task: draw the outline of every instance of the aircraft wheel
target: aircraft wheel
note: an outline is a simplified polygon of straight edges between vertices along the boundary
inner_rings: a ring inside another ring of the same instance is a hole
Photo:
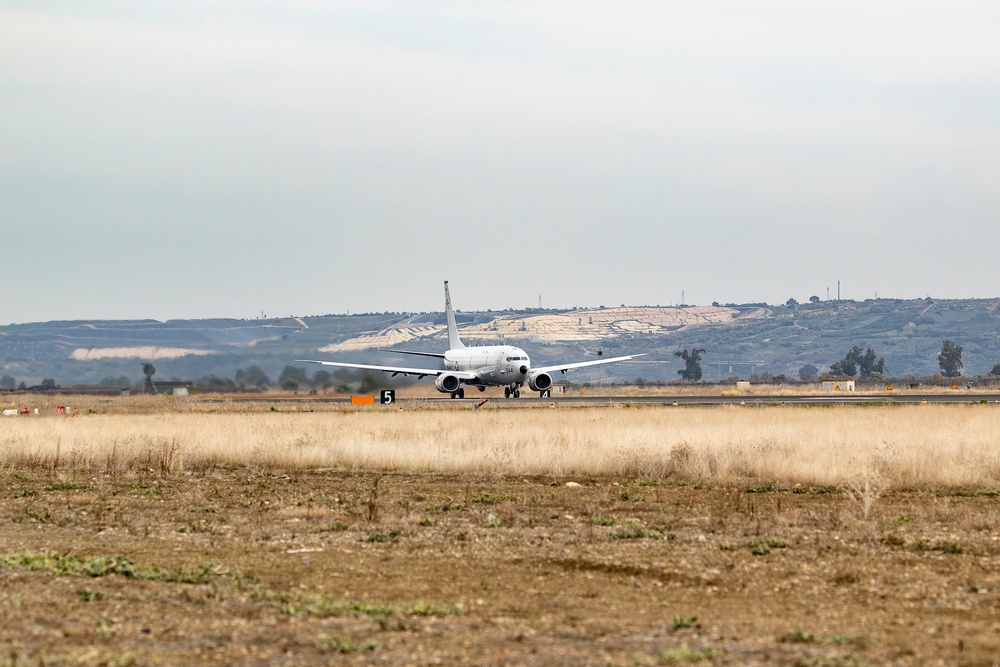
[[[506,398],[510,398],[511,396],[511,391],[510,387],[504,387],[504,397]]]
[[[513,391],[513,397],[515,398],[519,398],[520,396],[520,392],[519,388],[515,388]]]
[[[478,385],[478,389],[480,392],[484,392],[486,388],[485,385]]]
[[[461,388],[457,390],[457,394],[459,399],[464,399],[465,395],[464,388]]]

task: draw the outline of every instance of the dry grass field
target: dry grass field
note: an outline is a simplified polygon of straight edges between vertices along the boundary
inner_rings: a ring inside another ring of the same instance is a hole
[[[0,637],[5,665],[258,664],[717,665],[995,665],[1000,658],[1000,456],[995,445],[1000,405],[793,408],[789,407],[567,407],[524,409],[490,403],[476,411],[464,405],[359,408],[322,404],[308,407],[138,398],[78,401],[68,418],[42,404],[39,415],[0,420]]]

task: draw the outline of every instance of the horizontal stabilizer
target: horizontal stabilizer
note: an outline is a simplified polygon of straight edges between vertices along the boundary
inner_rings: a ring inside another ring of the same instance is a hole
[[[386,349],[381,349],[378,351],[385,352],[403,354],[422,356],[432,357],[439,358],[445,358],[445,354],[441,353],[426,352],[414,351],[398,350]]]

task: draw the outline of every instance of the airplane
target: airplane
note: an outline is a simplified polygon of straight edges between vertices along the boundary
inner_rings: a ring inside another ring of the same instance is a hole
[[[449,290],[448,281],[444,281],[445,304],[449,349],[443,353],[435,353],[398,350],[383,350],[389,352],[439,358],[443,367],[434,369],[376,365],[316,360],[294,360],[298,363],[309,363],[348,368],[379,371],[404,376],[417,375],[418,379],[434,376],[437,390],[459,399],[464,398],[464,385],[475,386],[482,392],[489,386],[504,386],[504,398],[519,397],[521,388],[526,384],[542,397],[551,396],[554,372],[566,373],[568,370],[629,360],[644,354],[640,354],[532,368],[529,357],[523,349],[508,345],[498,345],[466,347],[459,336]]]

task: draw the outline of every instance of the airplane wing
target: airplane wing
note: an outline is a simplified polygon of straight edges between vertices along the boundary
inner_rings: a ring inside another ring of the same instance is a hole
[[[444,359],[446,354],[440,353],[425,352],[413,351],[399,350],[385,349],[381,349],[378,351],[392,353],[413,355],[433,357]]]
[[[438,376],[446,373],[457,377],[462,380],[473,380],[477,378],[476,374],[468,371],[450,371],[443,369],[427,369],[407,367],[385,366],[341,362],[310,360],[295,360],[296,363],[312,363],[331,366],[364,370],[371,370],[385,372],[395,375],[415,375],[419,378],[430,376]]]
[[[603,359],[581,362],[576,362],[537,368],[531,368],[532,372],[543,372],[550,373],[558,371],[564,373],[571,369],[593,366],[630,360],[637,357],[644,356],[645,352],[639,354]]]

